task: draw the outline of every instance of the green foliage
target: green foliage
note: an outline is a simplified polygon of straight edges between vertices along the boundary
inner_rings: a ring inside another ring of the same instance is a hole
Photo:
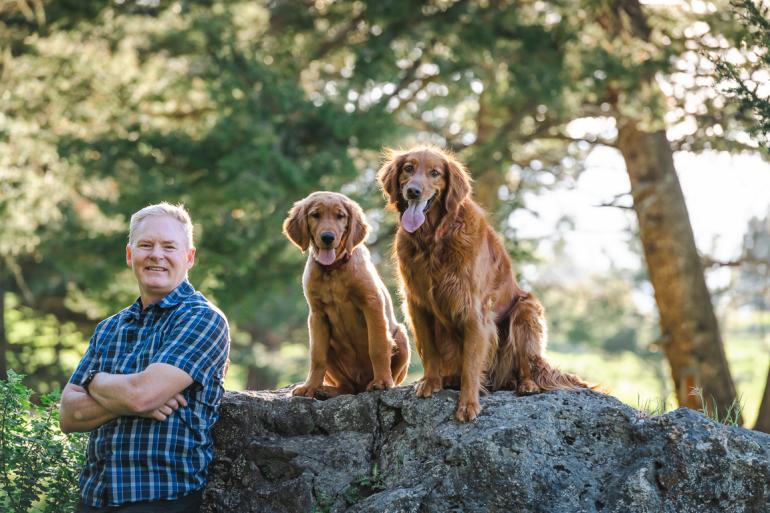
[[[379,471],[377,463],[373,467],[371,474],[364,474],[359,476],[347,487],[343,493],[343,497],[348,505],[352,505],[358,502],[362,499],[374,494],[387,488],[384,479],[384,475]]]
[[[305,326],[306,309],[300,281],[303,257],[281,234],[281,222],[294,201],[317,189],[338,189],[357,175],[356,155],[379,152],[382,132],[397,133],[392,119],[375,112],[347,112],[342,104],[308,94],[304,75],[280,33],[269,32],[270,14],[264,5],[251,2],[171,2],[155,7],[103,2],[90,4],[90,8],[72,6],[66,21],[59,6],[40,4],[57,22],[53,26],[36,19],[19,25],[16,49],[3,61],[3,111],[0,123],[0,291],[9,290],[27,307],[73,322],[87,335],[96,321],[131,303],[137,294],[132,276],[126,272],[123,255],[129,215],[148,203],[163,200],[186,203],[195,221],[198,261],[190,276],[194,284],[222,308],[241,335],[232,350],[246,356],[255,342],[274,349],[295,335],[297,326]],[[25,14],[10,7],[12,19],[25,19]],[[0,47],[10,44],[1,33]]]
[[[14,294],[7,294],[5,318],[8,347],[7,355],[9,369],[23,369],[27,375],[25,384],[38,393],[49,393],[59,389],[61,384],[67,381],[71,371],[83,355],[88,342],[82,332],[75,324],[70,322],[62,323],[52,314],[41,314],[37,311],[20,303]]]
[[[733,13],[740,20],[742,29],[737,35],[736,47],[742,51],[742,58],[715,56],[718,74],[730,84],[725,88],[738,102],[742,111],[749,113],[754,122],[751,131],[766,150],[770,150],[770,92],[767,88],[767,84],[770,79],[770,5],[752,0],[732,0],[731,4]]]
[[[634,302],[633,295],[635,291],[627,272],[616,270],[607,275],[595,276],[576,282],[563,284],[558,288],[555,283],[541,284],[545,289],[542,294],[542,299],[548,307],[550,338],[557,347],[591,346],[612,353],[629,351],[648,356],[657,333],[657,328],[654,324],[655,319],[648,314],[642,312]]]
[[[54,395],[40,396],[39,405],[31,401],[32,391],[22,384],[22,377],[9,369],[7,382],[0,380],[0,459],[0,510],[15,513],[37,512],[56,513],[73,510],[78,499],[78,474],[84,458],[87,436],[83,434],[65,436],[59,429],[58,397]]]
[[[306,306],[301,290],[302,255],[281,235],[281,222],[292,203],[315,189],[343,190],[362,202],[376,221],[374,259],[388,261],[394,216],[382,213],[383,202],[374,179],[380,147],[431,141],[457,150],[476,180],[476,189],[518,261],[531,259],[534,250],[507,221],[513,210],[523,208],[530,194],[571,183],[582,170],[585,157],[597,144],[611,144],[615,133],[575,134],[569,127],[575,119],[636,117],[658,123],[667,109],[675,124],[693,119],[698,129],[673,142],[679,149],[736,148],[733,126],[743,120],[701,81],[684,81],[667,97],[646,85],[653,74],[673,83],[704,42],[687,31],[700,18],[707,20],[710,36],[739,33],[725,8],[703,17],[678,7],[643,8],[652,28],[649,39],[628,36],[627,25],[639,30],[630,2],[419,2],[415,0],[297,3],[288,1],[57,2],[42,0],[30,8],[27,1],[0,5],[0,96],[0,292],[11,291],[21,304],[9,308],[9,327],[40,323],[29,338],[13,338],[14,349],[26,348],[14,361],[41,383],[61,380],[74,364],[62,359],[66,368],[54,376],[34,357],[37,346],[70,351],[71,326],[54,327],[48,314],[89,335],[95,321],[133,302],[137,290],[122,258],[129,215],[146,204],[160,200],[187,203],[195,223],[198,258],[191,281],[226,312],[234,328],[233,362],[246,382],[268,387],[298,374],[293,368],[276,370],[273,358],[283,345],[306,342]],[[636,319],[621,318],[610,297],[595,302],[592,309],[607,305],[609,311],[590,321],[578,315],[558,324],[556,332],[618,350],[647,337]],[[694,97],[705,98],[703,108],[687,104]]]
[[[330,513],[333,503],[333,499],[327,494],[323,492],[318,492],[312,509],[312,513]]]

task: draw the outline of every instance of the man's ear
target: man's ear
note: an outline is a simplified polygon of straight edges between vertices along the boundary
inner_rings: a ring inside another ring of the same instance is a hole
[[[399,174],[404,161],[404,155],[397,155],[396,151],[391,149],[384,150],[384,161],[377,174],[379,184],[384,193],[389,204],[397,205],[399,192]]]
[[[133,267],[132,266],[132,249],[130,243],[126,245],[126,263],[129,268]]]
[[[189,269],[193,267],[195,263],[196,249],[195,247],[191,247],[191,248],[187,250],[187,268]]]
[[[446,158],[445,167],[448,182],[444,205],[448,214],[451,216],[456,215],[461,204],[471,192],[471,179],[464,165],[447,154]]]
[[[289,212],[283,224],[283,232],[291,242],[300,248],[303,252],[307,250],[309,245],[309,234],[307,220],[307,200],[302,200],[295,203]]]
[[[362,208],[355,202],[349,199],[346,203],[346,210],[348,211],[349,219],[347,238],[345,246],[349,254],[360,244],[367,238],[370,228],[366,220]]]

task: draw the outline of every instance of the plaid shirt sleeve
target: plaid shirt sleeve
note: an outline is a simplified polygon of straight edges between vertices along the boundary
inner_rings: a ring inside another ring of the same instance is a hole
[[[172,365],[186,372],[197,382],[202,385],[207,383],[217,372],[223,368],[228,357],[229,345],[229,330],[227,322],[223,315],[213,309],[204,307],[192,309],[184,314],[178,321],[164,341],[160,349],[152,359],[152,363],[163,363]]]
[[[80,385],[84,380],[89,371],[90,370],[99,366],[99,357],[96,349],[97,341],[99,337],[99,333],[103,326],[104,322],[103,322],[98,325],[90,340],[88,348],[73,373],[68,382],[73,384]]]

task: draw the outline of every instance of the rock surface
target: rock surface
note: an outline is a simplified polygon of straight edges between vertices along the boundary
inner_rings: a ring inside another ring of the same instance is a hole
[[[474,423],[460,424],[453,417],[458,392],[447,389],[428,399],[417,399],[411,386],[338,398],[323,401],[288,396],[288,389],[271,392],[228,393],[223,403],[220,420],[215,429],[216,450],[202,512],[346,512],[355,513],[426,512],[435,513],[460,512],[617,513],[638,512],[695,513],[770,512],[770,435],[719,424],[692,410],[682,409],[653,418],[608,396],[589,391],[552,392],[522,397],[503,391],[482,398],[483,411]]]

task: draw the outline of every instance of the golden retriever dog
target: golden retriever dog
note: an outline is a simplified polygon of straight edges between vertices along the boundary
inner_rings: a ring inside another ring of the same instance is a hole
[[[424,365],[424,376],[417,382],[416,391],[418,397],[427,397],[447,386],[460,386],[460,395],[455,417],[460,421],[472,421],[480,412],[479,394],[481,390],[507,389],[525,393],[586,386],[580,379],[552,368],[544,358],[546,328],[543,307],[535,297],[519,288],[512,272],[512,264],[500,238],[489,224],[481,207],[471,199],[471,180],[464,166],[449,153],[433,147],[419,147],[404,151],[389,151],[378,174],[378,179],[390,206],[398,211],[400,220],[394,247],[403,292],[418,351]]]
[[[303,277],[303,290],[309,306],[310,368],[306,381],[292,391],[292,395],[333,397],[339,394],[391,388],[404,380],[410,360],[410,352],[406,330],[396,319],[390,295],[371,261],[368,249],[362,244],[370,230],[360,206],[342,194],[331,192],[315,192],[293,205],[283,225],[284,234],[303,251],[310,250]]]

